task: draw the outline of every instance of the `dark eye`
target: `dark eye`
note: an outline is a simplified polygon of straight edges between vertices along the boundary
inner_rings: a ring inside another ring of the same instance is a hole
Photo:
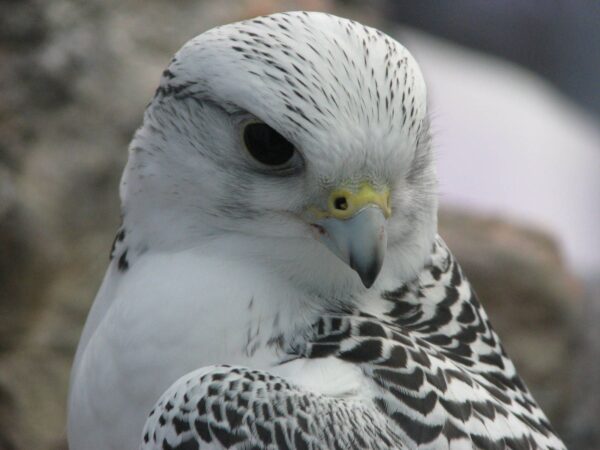
[[[291,143],[280,134],[272,128],[264,123],[256,122],[245,125],[243,132],[243,138],[245,146],[252,157],[262,164],[270,166],[280,166],[291,160],[294,155],[295,149],[292,143]]]

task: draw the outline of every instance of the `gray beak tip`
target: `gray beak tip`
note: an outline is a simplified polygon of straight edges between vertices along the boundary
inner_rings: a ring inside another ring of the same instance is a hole
[[[363,267],[357,265],[352,259],[350,262],[350,266],[353,270],[357,272],[364,286],[368,289],[373,285],[380,271],[381,267],[382,260],[378,259],[373,261],[369,266]]]
[[[319,226],[326,232],[321,235],[321,239],[328,248],[358,274],[364,286],[368,289],[373,285],[379,274],[383,264],[387,242],[387,237],[384,214],[377,208],[368,207],[362,210],[357,214],[349,219],[341,221],[336,219],[327,219],[320,222]]]

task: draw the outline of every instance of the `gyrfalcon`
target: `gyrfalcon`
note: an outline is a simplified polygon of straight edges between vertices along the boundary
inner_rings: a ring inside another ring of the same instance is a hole
[[[437,195],[424,80],[416,61],[404,47],[384,33],[349,20],[321,13],[293,12],[257,18],[212,29],[189,41],[172,59],[132,141],[121,185],[123,223],[115,239],[111,262],[86,323],[76,355],[70,387],[68,433],[70,450],[179,449],[561,449],[565,448],[515,370],[467,279],[437,232]]]

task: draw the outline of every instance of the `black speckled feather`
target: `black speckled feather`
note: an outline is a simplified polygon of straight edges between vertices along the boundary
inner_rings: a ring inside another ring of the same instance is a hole
[[[368,392],[363,398],[333,398],[313,393],[269,373],[240,367],[219,366],[195,373],[176,383],[157,404],[146,424],[144,449],[198,448],[313,449],[398,449],[409,448],[560,449],[564,447],[515,370],[466,278],[442,240],[438,238],[433,249],[430,262],[416,279],[393,291],[381,293],[381,301],[388,304],[387,313],[376,316],[356,310],[348,314],[333,314],[322,317],[313,327],[311,333],[288,343],[290,357],[307,359],[331,357],[359,366]]]

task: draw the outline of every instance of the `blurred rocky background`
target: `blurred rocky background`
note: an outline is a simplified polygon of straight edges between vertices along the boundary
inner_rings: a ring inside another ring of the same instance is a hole
[[[477,19],[429,7],[419,10],[420,2],[247,1],[135,0],[0,0],[0,450],[65,449],[65,409],[70,365],[83,322],[105,270],[112,238],[119,222],[118,181],[127,156],[127,145],[170,57],[188,39],[212,26],[278,10],[303,9],[329,11],[375,25],[401,38],[421,61],[430,85],[442,195],[441,232],[471,278],[494,323],[527,383],[572,449],[600,449],[600,292],[597,230],[600,154],[593,100],[580,102],[591,109],[587,112],[560,93],[562,79],[570,72],[586,80],[588,65],[560,67],[560,77],[548,76],[555,84],[505,62],[438,39],[405,25],[417,26],[435,33],[450,23],[460,31],[460,19],[471,32]],[[537,48],[526,38],[532,56]],[[580,82],[574,99],[582,99]],[[453,30],[446,38],[465,35]],[[516,47],[523,43],[512,33]],[[477,49],[494,52],[494,46]]]

